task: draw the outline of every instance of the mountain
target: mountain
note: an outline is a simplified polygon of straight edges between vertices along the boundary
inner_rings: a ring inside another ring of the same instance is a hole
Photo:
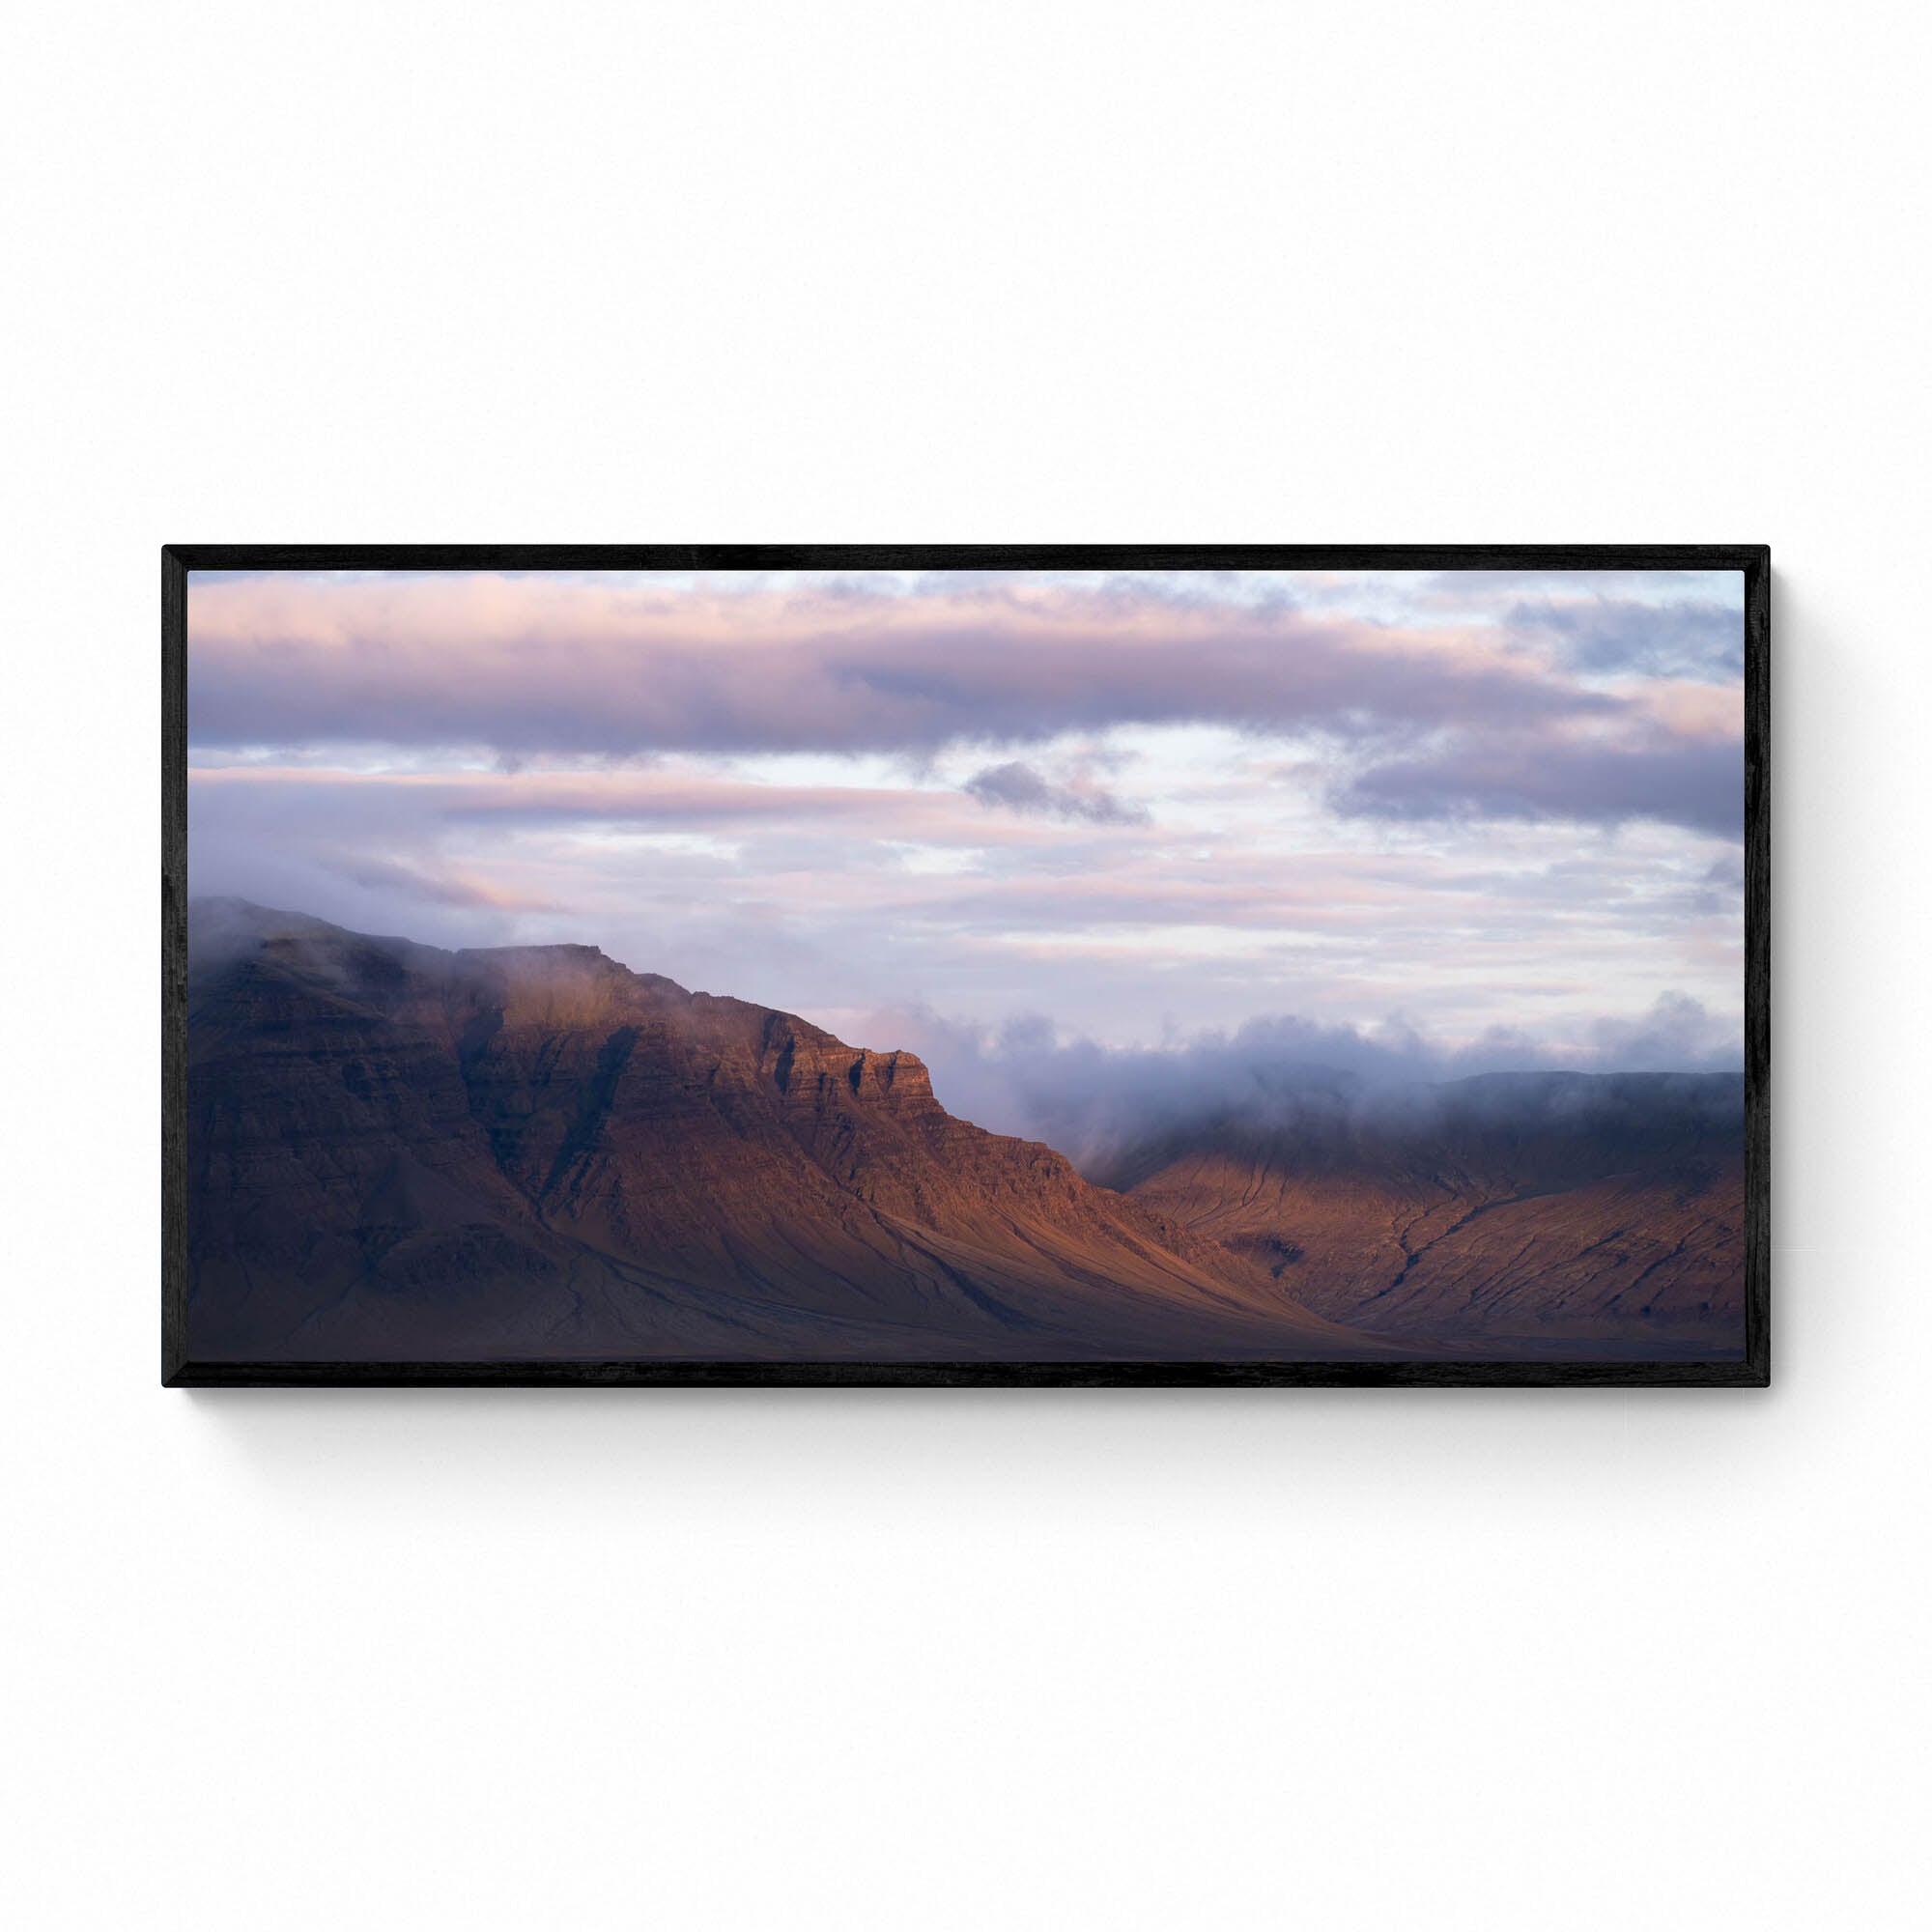
[[[853,1047],[795,1016],[630,971],[588,946],[449,952],[223,899],[191,907],[188,1005],[190,1351],[199,1359],[829,1358],[899,1360],[1366,1357],[1392,1347],[1309,1312],[1267,1268],[1143,1203],[1092,1184],[1047,1146],[989,1134],[946,1113],[917,1057]]]
[[[1252,1108],[1171,1126],[1118,1152],[1097,1171],[1105,1182],[1266,1268],[1297,1302],[1321,1315],[1416,1344],[1427,1340],[1497,1354],[1574,1353],[1729,1356],[1742,1353],[1745,1208],[1742,1075],[1539,1073],[1489,1076],[1386,1095],[1358,1091],[1340,1076],[1316,1075]]]

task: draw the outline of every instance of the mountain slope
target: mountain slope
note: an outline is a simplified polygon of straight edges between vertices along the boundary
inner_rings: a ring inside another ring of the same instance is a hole
[[[1117,1155],[1102,1179],[1267,1268],[1297,1300],[1326,1317],[1408,1340],[1534,1350],[1723,1355],[1742,1351],[1745,1219],[1741,1076],[1534,1074],[1486,1077],[1381,1100],[1351,1094],[1339,1083],[1286,1096],[1267,1119],[1249,1113],[1178,1127]]]
[[[204,1358],[826,1357],[916,1359],[1342,1356],[1384,1353],[1387,1347],[1309,1314],[1264,1269],[1147,1207],[1090,1184],[1048,1147],[988,1134],[945,1113],[916,1057],[858,1050],[796,1017],[631,972],[586,946],[449,952],[222,900],[191,912],[189,1009],[190,1345]]]

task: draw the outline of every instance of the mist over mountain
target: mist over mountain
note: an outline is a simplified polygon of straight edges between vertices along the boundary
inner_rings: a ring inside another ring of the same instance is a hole
[[[1112,1047],[1063,1033],[1043,1016],[993,1029],[959,1024],[918,1007],[867,1016],[867,1025],[904,1039],[923,1054],[945,1103],[990,1126],[1047,1139],[1093,1176],[1105,1175],[1125,1150],[1168,1133],[1213,1130],[1232,1122],[1326,1133],[1336,1121],[1431,1117],[1457,1084],[1491,1075],[1482,1104],[1493,1113],[1521,1106],[1526,1132],[1553,1110],[1597,1104],[1614,1088],[1548,1085],[1553,1074],[1595,1076],[1663,1072],[1674,1076],[1743,1075],[1737,1026],[1681,993],[1665,993],[1634,1019],[1599,1018],[1571,1037],[1539,1037],[1526,1030],[1491,1030],[1472,1042],[1449,1046],[1400,1021],[1374,1028],[1319,1024],[1291,1014],[1257,1017],[1235,1031],[1208,1030],[1156,1046]]]
[[[1641,1336],[1720,1356],[1742,1350],[1745,1262],[1744,1075],[1730,1073],[1492,1074],[1428,1088],[1367,1090],[1340,1075],[1172,1126],[1122,1147],[1090,1173],[1268,1269],[1300,1302],[1389,1334],[1479,1340],[1565,1335],[1580,1347]]]

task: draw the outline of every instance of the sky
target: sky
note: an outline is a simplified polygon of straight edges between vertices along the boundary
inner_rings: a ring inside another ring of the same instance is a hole
[[[449,947],[587,940],[634,968],[804,1014],[861,1045],[914,1047],[987,1116],[1025,1112],[991,1077],[1005,1064],[1154,1065],[1157,1056],[1295,1057],[1450,1071],[1507,1066],[1715,1068],[1742,1065],[1743,604],[1739,573],[949,573],[191,574],[188,631],[190,887]]]

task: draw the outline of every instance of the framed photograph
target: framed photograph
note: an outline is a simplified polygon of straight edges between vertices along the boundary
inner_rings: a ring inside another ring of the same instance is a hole
[[[163,550],[163,1379],[170,1383],[1766,1383],[1768,1346],[1768,551],[1763,547],[180,547]]]

